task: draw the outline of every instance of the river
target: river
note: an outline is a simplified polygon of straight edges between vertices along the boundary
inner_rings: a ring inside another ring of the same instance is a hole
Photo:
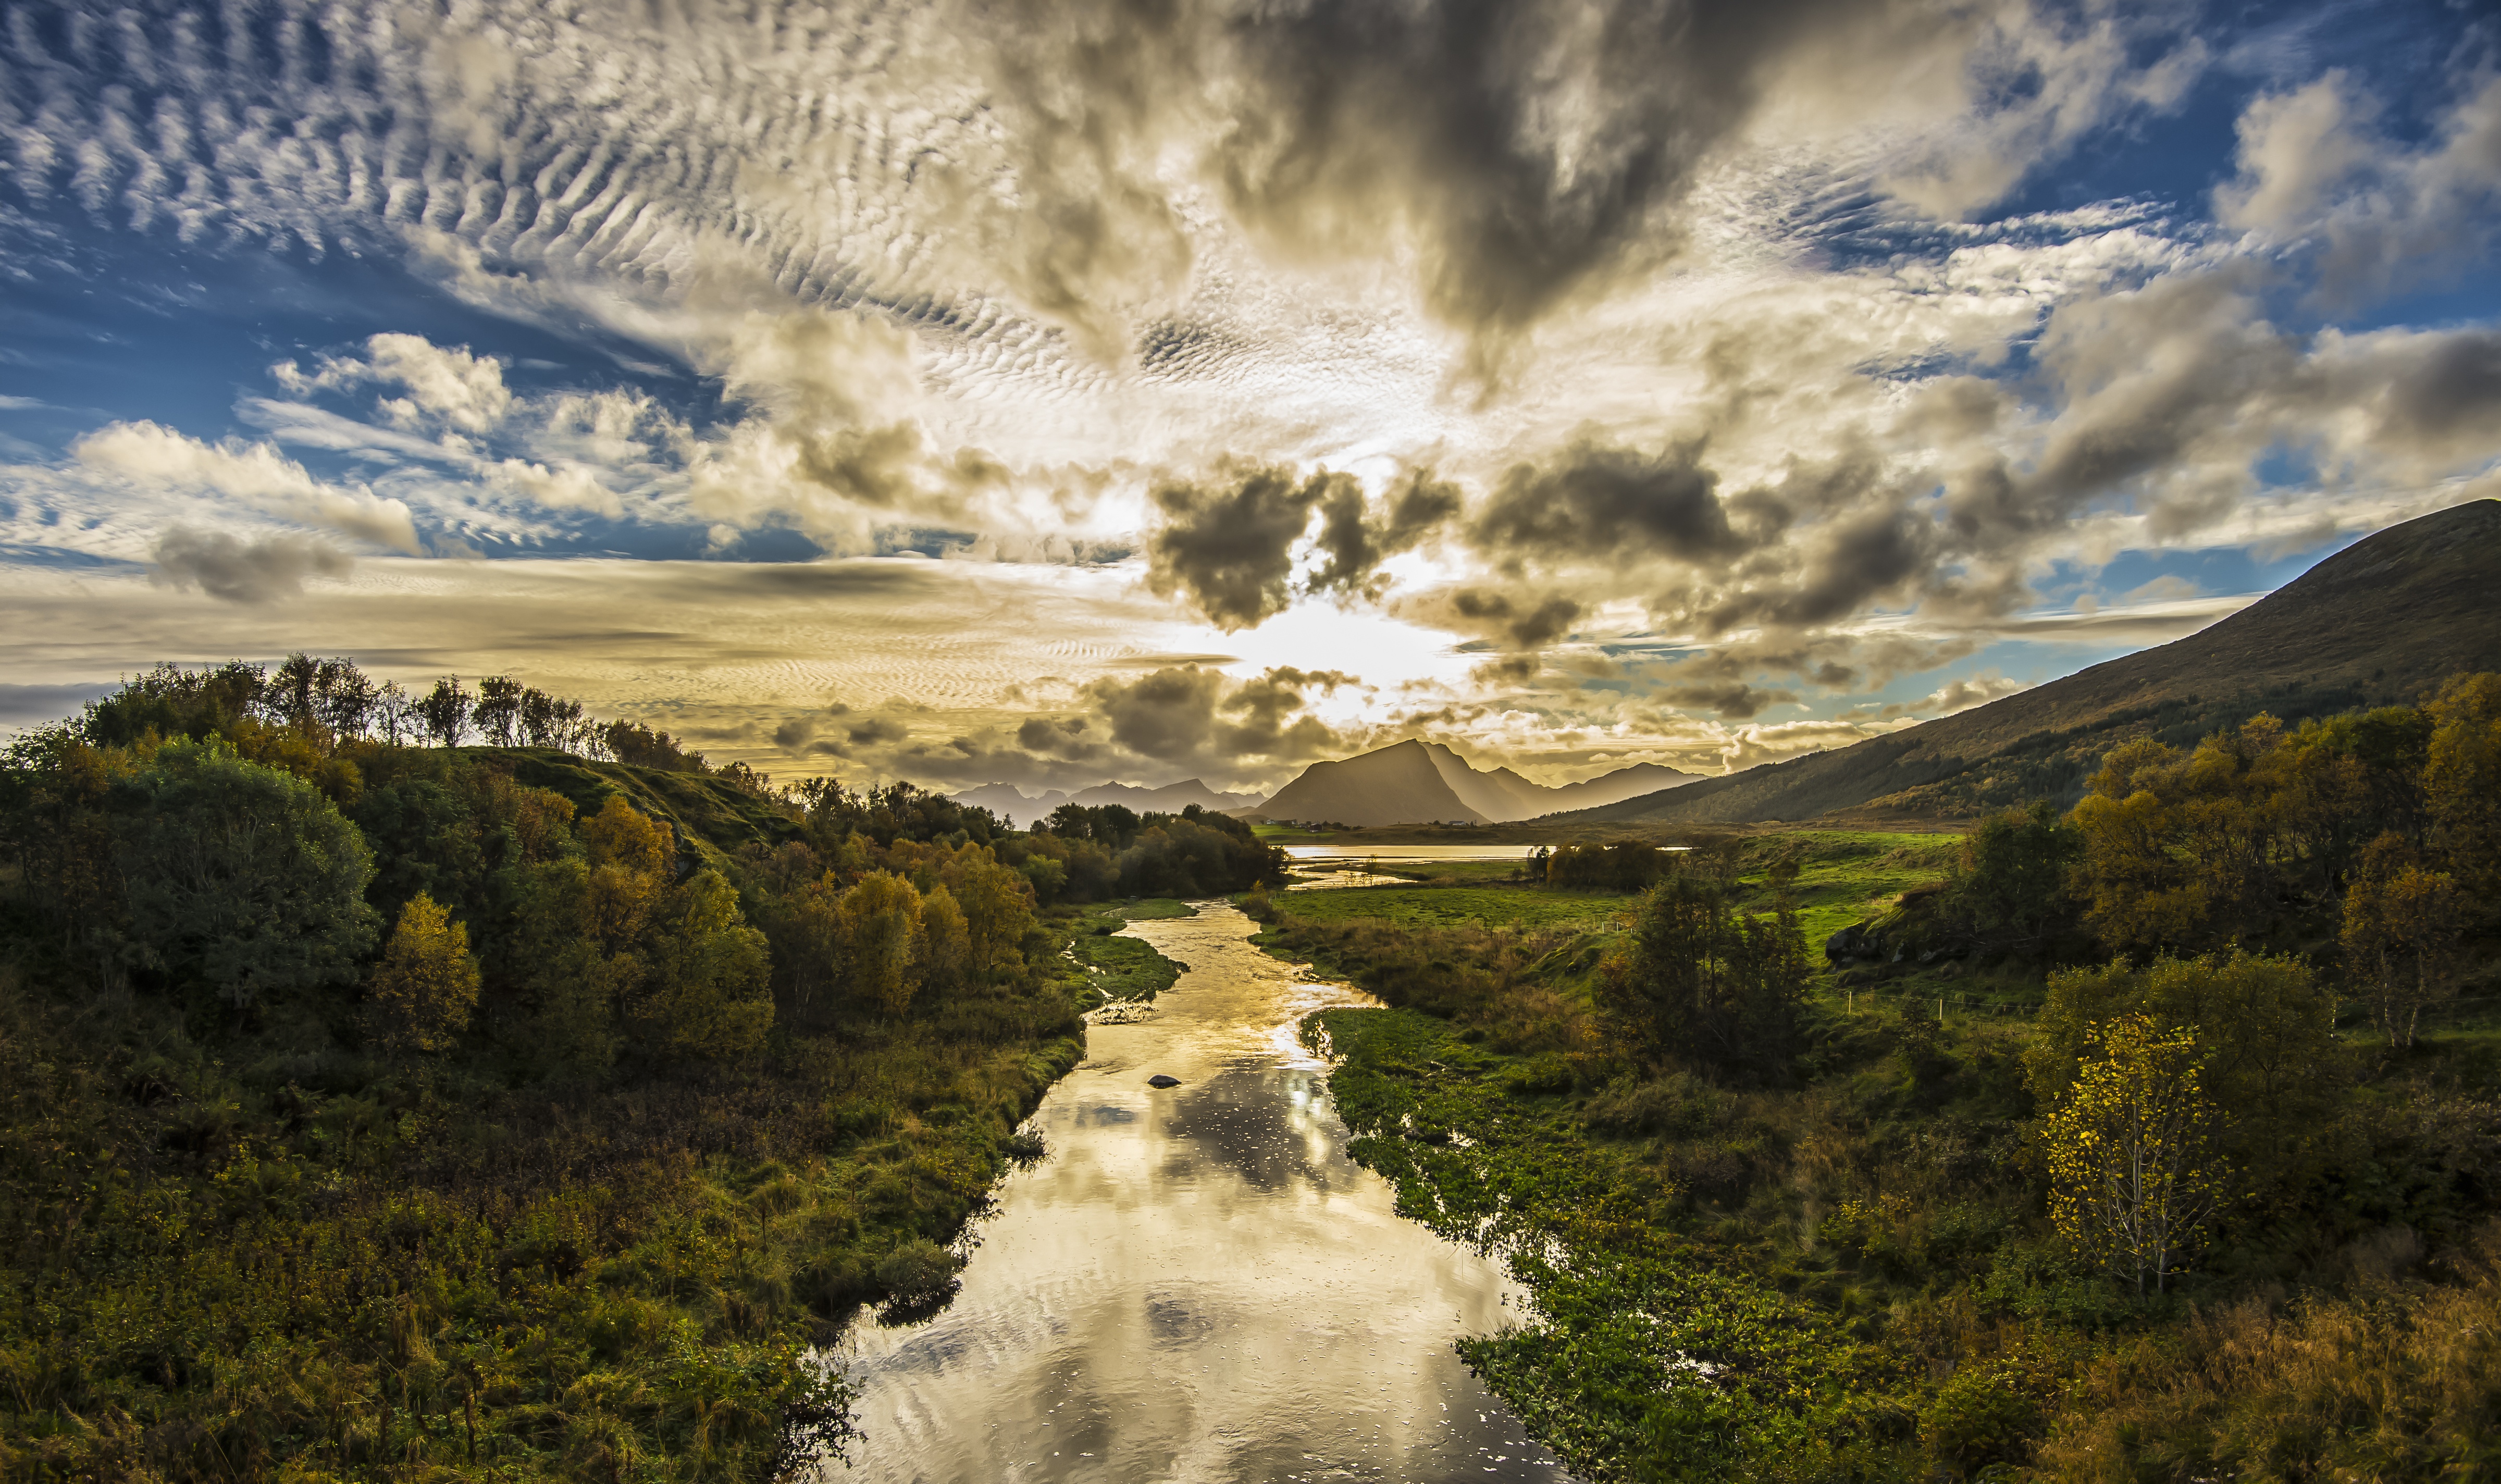
[[[852,1468],[830,1467],[827,1480],[978,1481],[1564,1480],[1568,1475],[1459,1362],[1452,1341],[1521,1318],[1519,1294],[1495,1264],[1394,1214],[1391,1188],[1349,1160],[1321,1063],[1295,1041],[1297,1024],[1314,1009],[1375,1002],[1349,987],[1310,979],[1247,943],[1256,925],[1229,904],[1202,903],[1197,917],[1136,923],[1126,928],[1187,968],[1147,1017],[1090,1029],[1088,1059],[1049,1092],[1033,1122],[1050,1153],[1002,1183],[953,1303],[931,1320],[891,1330],[864,1317],[849,1338],[842,1360],[860,1389]],[[1146,1079],[1161,1072],[1182,1085],[1158,1092]]]

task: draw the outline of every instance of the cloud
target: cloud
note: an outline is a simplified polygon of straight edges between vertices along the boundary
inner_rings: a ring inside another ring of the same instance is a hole
[[[474,355],[466,347],[445,349],[415,333],[384,332],[371,336],[366,343],[367,360],[323,356],[314,373],[305,373],[290,359],[271,369],[280,385],[296,395],[376,382],[399,386],[404,394],[381,401],[380,410],[399,427],[416,427],[431,418],[467,432],[484,433],[501,423],[514,406],[515,397],[504,382],[500,360]]]
[[[1689,684],[1665,687],[1655,693],[1655,698],[1667,704],[1691,709],[1708,710],[1726,720],[1740,721],[1750,720],[1772,706],[1794,703],[1798,698],[1794,691],[1784,690],[1758,690],[1742,682],[1721,684]]]
[[[351,558],[318,536],[301,533],[280,534],[248,541],[224,532],[175,527],[163,536],[155,548],[152,579],[175,588],[194,587],[230,603],[260,604],[301,595],[307,577],[345,578],[353,570]]]
[[[2239,118],[2238,175],[2215,189],[2218,219],[2283,244],[2311,246],[2319,258],[2318,292],[2332,305],[2347,306],[2389,292],[2420,288],[2426,277],[2444,279],[2480,258],[2492,243],[2493,208],[2501,198],[2501,74],[2462,72],[2457,95],[2418,149],[2406,147],[2381,127],[2382,105],[2343,70],[2332,70],[2296,89],[2256,98]]]
[[[1159,595],[1181,594],[1224,632],[1254,626],[1285,609],[1291,600],[1292,551],[1311,523],[1313,509],[1327,500],[1360,500],[1360,489],[1350,476],[1321,471],[1300,481],[1286,468],[1265,466],[1230,471],[1212,485],[1174,480],[1159,484],[1151,493],[1162,523],[1148,538],[1149,587]]]
[[[226,496],[257,509],[404,552],[420,550],[408,507],[400,500],[380,498],[368,490],[348,490],[317,479],[268,444],[209,444],[150,422],[117,422],[82,438],[72,446],[72,456],[84,467],[144,485]]]
[[[1517,463],[1506,472],[1469,529],[1472,541],[1500,566],[1517,573],[1530,559],[1564,557],[1577,561],[1617,562],[1653,555],[1698,564],[1731,556],[1745,549],[1717,494],[1717,476],[1700,462],[1703,447],[1699,439],[1648,455],[1580,438],[1548,463]]]
[[[1319,502],[1321,525],[1315,547],[1328,558],[1308,580],[1311,592],[1378,598],[1384,586],[1379,570],[1383,562],[1424,542],[1460,511],[1464,497],[1456,486],[1437,479],[1428,471],[1412,471],[1396,483],[1384,500],[1368,503],[1351,480],[1336,484]]]

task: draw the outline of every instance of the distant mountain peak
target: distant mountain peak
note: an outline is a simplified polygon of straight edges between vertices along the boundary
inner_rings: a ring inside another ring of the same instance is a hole
[[[1517,822],[1559,811],[1602,805],[1694,780],[1694,776],[1651,763],[1636,764],[1580,784],[1550,788],[1534,784],[1508,766],[1479,771],[1445,743],[1411,737],[1353,758],[1314,764],[1261,807],[1267,817],[1365,826],[1455,822],[1477,824]]]

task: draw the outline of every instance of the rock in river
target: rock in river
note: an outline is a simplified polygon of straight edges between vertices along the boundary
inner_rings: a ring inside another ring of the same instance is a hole
[[[1150,1086],[1160,1089],[1166,1089],[1179,1086],[1181,1082],[1177,1078],[1164,1074],[1155,1074],[1148,1079]]]

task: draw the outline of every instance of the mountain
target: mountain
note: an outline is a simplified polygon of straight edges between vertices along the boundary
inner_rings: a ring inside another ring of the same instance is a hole
[[[1700,825],[1806,820],[1840,810],[1960,818],[2041,795],[2071,803],[2112,745],[2141,734],[2184,746],[2264,710],[2289,723],[2362,706],[2411,701],[2456,671],[2501,668],[2501,502],[2484,499],[2389,527],[2332,556],[2267,597],[2189,637],[2115,660],[1967,712],[1858,744],[1573,814],[1569,823],[1644,822]]]
[[[1693,776],[1653,764],[1639,764],[1583,783],[1554,788],[1536,785],[1507,767],[1479,772],[1446,746],[1412,739],[1351,759],[1316,763],[1263,805],[1259,812],[1270,818],[1340,823],[1361,826],[1452,821],[1480,824],[1522,821],[1563,809],[1585,808],[1693,782]]]
[[[1108,782],[1073,793],[1050,791],[1028,797],[1021,790],[1005,783],[993,783],[949,795],[957,802],[988,809],[1022,828],[1048,816],[1060,805],[1073,801],[1089,807],[1117,803],[1143,814],[1150,812],[1177,813],[1193,803],[1213,812],[1223,812],[1257,807],[1263,800],[1258,793],[1228,793],[1212,790],[1197,778],[1154,789]]]

